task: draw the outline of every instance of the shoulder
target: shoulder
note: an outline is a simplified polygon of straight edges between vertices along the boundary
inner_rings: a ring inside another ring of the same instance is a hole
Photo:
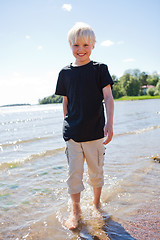
[[[109,68],[108,67],[106,64],[100,62],[94,61],[93,62],[93,66],[99,69],[103,70],[104,68],[104,70]]]
[[[98,77],[99,75],[102,85],[101,84],[102,88],[108,85],[109,84],[111,84],[112,86],[113,82],[112,78],[108,69],[108,66],[106,64],[99,62],[95,62],[94,60],[93,64],[96,68],[97,73],[98,71]]]
[[[66,77],[64,76],[68,76],[68,75],[71,70],[71,66],[70,65],[66,65],[68,66],[63,67],[60,71],[58,75],[59,80],[60,79]]]

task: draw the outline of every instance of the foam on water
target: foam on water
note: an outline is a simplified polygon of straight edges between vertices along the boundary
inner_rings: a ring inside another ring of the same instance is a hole
[[[0,163],[0,169],[11,168],[20,167],[21,165],[27,163],[25,162],[29,162],[40,159],[50,157],[55,155],[59,152],[62,152],[66,149],[63,147],[61,148],[51,150],[47,150],[43,152],[35,154],[33,154],[27,157],[27,158],[15,160],[11,162],[4,162]]]

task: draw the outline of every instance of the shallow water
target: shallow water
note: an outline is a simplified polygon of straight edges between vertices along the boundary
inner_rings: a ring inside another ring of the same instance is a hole
[[[0,239],[36,239],[40,240],[87,239],[121,239],[125,240],[134,239],[122,226],[121,222],[134,221],[137,211],[149,203],[157,202],[160,197],[160,180],[159,176],[160,164],[152,159],[153,156],[160,156],[160,100],[151,100],[115,102],[114,133],[114,137],[112,141],[106,148],[104,171],[105,175],[105,183],[102,195],[102,218],[96,217],[91,204],[92,198],[92,190],[87,183],[87,168],[85,164],[84,183],[86,188],[82,193],[82,198],[81,202],[83,214],[79,227],[76,231],[69,231],[64,227],[64,223],[70,211],[70,200],[67,191],[65,180],[67,176],[67,161],[64,153],[65,147],[65,142],[63,141],[61,131],[63,119],[62,104],[50,105],[43,105],[0,108],[0,216],[1,220],[0,227]]]

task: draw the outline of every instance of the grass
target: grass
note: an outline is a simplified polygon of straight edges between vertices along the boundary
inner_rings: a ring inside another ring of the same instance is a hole
[[[160,95],[156,96],[142,95],[144,96],[124,96],[120,98],[116,99],[113,99],[117,101],[117,100],[120,101],[126,101],[135,100],[139,100],[154,99],[160,99]]]

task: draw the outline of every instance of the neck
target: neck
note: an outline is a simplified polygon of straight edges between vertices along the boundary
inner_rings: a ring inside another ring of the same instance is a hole
[[[88,61],[82,62],[76,61],[71,65],[76,66],[82,66],[88,64],[90,61],[90,59],[86,60]]]

